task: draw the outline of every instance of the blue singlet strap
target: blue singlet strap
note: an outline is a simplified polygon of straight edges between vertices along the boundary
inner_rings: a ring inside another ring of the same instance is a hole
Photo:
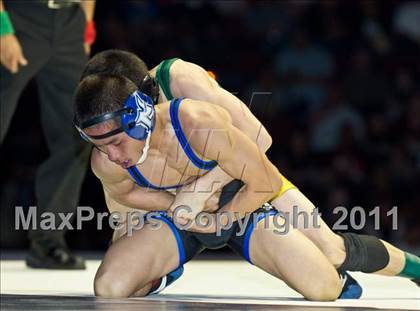
[[[127,169],[130,174],[139,186],[153,189],[158,190],[164,190],[178,188],[184,186],[182,185],[177,185],[161,187],[160,186],[156,186],[150,183],[140,172],[135,165]]]
[[[171,100],[170,105],[170,112],[171,122],[178,140],[184,151],[187,156],[195,166],[201,169],[209,170],[217,166],[217,162],[213,160],[209,161],[204,161],[197,156],[194,152],[190,146],[186,137],[182,129],[178,116],[179,107],[182,100],[182,97],[177,99]]]

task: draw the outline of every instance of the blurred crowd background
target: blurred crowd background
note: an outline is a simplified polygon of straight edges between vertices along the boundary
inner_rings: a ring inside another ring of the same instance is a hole
[[[111,48],[125,49],[136,53],[152,68],[163,59],[177,57],[196,63],[215,73],[218,82],[245,102],[268,129],[274,140],[268,155],[277,167],[313,201],[329,224],[333,225],[341,214],[334,215],[332,211],[337,206],[351,207],[360,206],[366,211],[367,225],[359,231],[377,235],[408,249],[420,248],[420,1],[219,1],[162,1],[98,1],[95,17],[99,36],[92,53]],[[33,185],[36,166],[48,155],[40,125],[36,88],[31,84],[25,91],[0,155],[0,197],[1,247],[17,249],[27,247],[26,233],[14,230],[14,205],[26,207],[35,204]],[[67,232],[69,244],[77,249],[104,250],[112,233],[109,227],[97,232],[95,220],[84,226],[82,231]],[[84,184],[80,205],[91,206],[98,211],[106,211],[100,183],[89,173]],[[374,228],[374,218],[367,216],[376,206],[380,207],[380,231]],[[398,230],[392,230],[392,217],[386,215],[394,206],[398,207]],[[342,224],[350,224],[348,215]]]

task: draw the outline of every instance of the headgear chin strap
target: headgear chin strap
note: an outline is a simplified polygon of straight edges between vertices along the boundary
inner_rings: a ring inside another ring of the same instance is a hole
[[[145,146],[143,147],[142,154],[137,163],[136,164],[136,165],[141,164],[146,160],[148,151],[150,146],[149,144],[150,142],[151,132],[149,132],[147,137],[146,140]]]
[[[75,126],[79,132],[82,138],[89,142],[93,142],[92,139],[103,139],[115,135],[124,131],[129,136],[138,140],[144,140],[148,138],[153,130],[155,125],[155,112],[153,100],[147,95],[138,90],[137,90],[128,97],[124,103],[124,107],[116,111],[104,114],[90,119],[79,124],[75,122]],[[105,122],[110,120],[114,120],[118,126],[114,129],[107,133],[99,135],[88,135],[84,130],[92,126]]]

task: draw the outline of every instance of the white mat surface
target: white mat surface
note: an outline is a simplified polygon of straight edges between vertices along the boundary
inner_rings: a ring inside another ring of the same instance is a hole
[[[182,277],[162,293],[148,298],[154,300],[196,301],[228,304],[233,303],[278,305],[320,306],[331,307],[371,307],[385,309],[395,308],[411,310],[420,310],[420,288],[408,280],[397,277],[386,277],[356,273],[351,274],[363,285],[364,293],[361,300],[341,300],[327,303],[310,302],[305,300],[297,293],[289,288],[282,282],[246,262],[234,261],[193,261],[185,265],[185,271]],[[93,278],[99,263],[96,259],[87,262],[88,269],[84,271],[56,271],[27,269],[23,261],[12,261],[4,260],[0,262],[1,270],[1,294],[8,294],[88,296],[93,295]]]

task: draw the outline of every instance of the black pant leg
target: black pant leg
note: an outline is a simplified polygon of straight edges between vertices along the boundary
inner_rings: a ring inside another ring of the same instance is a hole
[[[82,140],[73,126],[73,98],[74,92],[87,59],[83,47],[83,35],[85,22],[83,13],[79,7],[56,10],[54,18],[54,35],[52,39],[52,48],[53,54],[46,66],[40,71],[36,78],[41,104],[41,122],[50,153],[49,158],[39,167],[36,178],[36,194],[38,202],[39,212],[52,212],[56,214],[56,226],[60,223],[57,213],[66,213],[75,212],[77,206],[82,183],[87,169],[87,164],[91,147]],[[38,230],[30,233],[31,237],[52,234],[58,236],[64,234],[64,231],[42,232]]]
[[[18,73],[14,74],[10,73],[5,67],[0,66],[0,144],[2,143],[6,135],[21,94],[26,85],[47,62],[50,55],[50,44],[47,37],[47,33],[38,27],[33,27],[31,22],[21,10],[12,6],[6,4],[6,8],[9,13],[11,21],[15,29],[15,34],[22,48],[23,53],[28,61],[28,65],[19,67]]]

